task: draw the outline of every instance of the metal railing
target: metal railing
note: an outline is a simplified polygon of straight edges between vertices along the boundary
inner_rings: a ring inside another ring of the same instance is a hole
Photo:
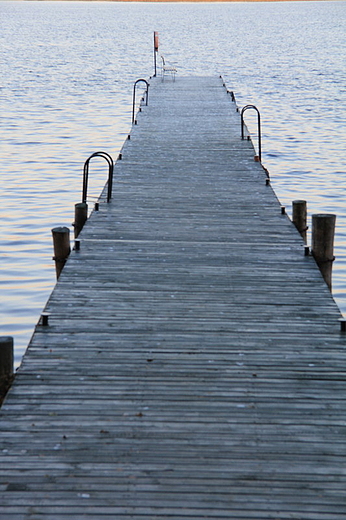
[[[83,179],[82,202],[86,204],[87,198],[88,183],[89,171],[89,164],[91,159],[95,157],[99,157],[103,158],[107,161],[108,165],[108,181],[107,200],[108,204],[112,196],[113,173],[114,169],[114,163],[112,157],[108,153],[104,152],[95,152],[87,159],[84,165],[83,174]]]
[[[243,141],[245,139],[244,134],[244,125],[245,127],[244,118],[244,112],[249,109],[254,109],[257,113],[258,134],[258,154],[259,162],[261,162],[261,122],[260,113],[256,106],[254,105],[249,105],[251,104],[244,106],[242,110],[241,111],[241,137]]]
[[[133,92],[133,97],[132,116],[132,125],[135,121],[135,104],[136,92],[136,88],[138,83],[143,82],[146,84],[146,88],[147,87],[145,92],[146,96],[146,107],[148,104],[148,93],[150,84],[149,84],[147,80],[143,79],[139,79],[134,83]]]
[[[231,91],[227,90],[227,92],[231,97],[231,101],[234,102],[235,102],[235,95],[233,91]]]

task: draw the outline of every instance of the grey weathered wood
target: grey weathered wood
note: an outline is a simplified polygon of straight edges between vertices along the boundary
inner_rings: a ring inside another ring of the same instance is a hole
[[[128,519],[259,519],[341,520],[346,509],[345,389],[345,334],[340,334],[339,311],[312,257],[304,255],[304,241],[286,215],[281,215],[280,206],[260,163],[255,163],[252,142],[240,140],[240,116],[220,80],[213,78],[179,78],[174,82],[151,81],[149,107],[143,106],[115,168],[112,203],[107,204],[107,188],[99,199],[99,211],[93,212],[80,234],[81,250],[72,252],[48,302],[49,327],[38,326],[1,412],[0,495],[3,516],[12,520],[38,517],[45,520]]]
[[[0,404],[3,397],[7,391],[13,375],[14,356],[13,347],[13,337],[9,336],[0,336]]]
[[[54,251],[54,258],[56,270],[56,275],[57,279],[58,279],[70,253],[70,229],[64,226],[52,228],[53,245]]]
[[[305,200],[293,200],[292,203],[292,221],[303,238],[306,244],[307,228],[308,230],[307,223],[307,204]]]
[[[74,231],[74,237],[77,238],[87,220],[88,211],[88,207],[87,203],[79,203],[75,204],[75,210]]]
[[[312,241],[311,252],[315,259],[325,281],[329,289],[331,290],[332,284],[332,269],[334,258],[334,239],[336,215],[330,214],[314,214],[312,217]]]

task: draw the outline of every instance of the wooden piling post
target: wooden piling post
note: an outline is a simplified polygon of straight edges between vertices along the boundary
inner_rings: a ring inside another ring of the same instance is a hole
[[[63,268],[70,253],[70,232],[69,228],[65,227],[58,227],[52,229],[53,240],[54,250],[54,257],[56,269],[56,275],[57,279],[58,279]]]
[[[4,397],[11,383],[13,375],[13,365],[14,361],[13,346],[13,338],[9,336],[0,336],[0,398]]]
[[[336,215],[330,214],[314,214],[312,217],[312,243],[311,252],[314,257],[319,268],[330,290],[332,286],[332,266],[334,259],[333,252]]]
[[[292,221],[293,223],[304,240],[306,244],[306,232],[308,228],[307,225],[307,204],[305,200],[293,200],[292,203]]]
[[[87,203],[81,202],[83,203],[79,203],[75,204],[75,220],[73,226],[74,224],[74,237],[77,238],[83,227],[87,219],[88,207]]]

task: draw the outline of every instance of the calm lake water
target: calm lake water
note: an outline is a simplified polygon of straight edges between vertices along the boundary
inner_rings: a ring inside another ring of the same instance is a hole
[[[328,212],[337,214],[333,293],[342,312],[346,313],[346,269],[345,66],[346,2],[201,3],[13,2],[2,1],[0,5],[1,113],[0,259],[1,263],[0,290],[1,335],[14,335],[16,364],[20,361],[40,314],[55,284],[55,269],[52,259],[51,228],[61,225],[71,226],[74,216],[74,203],[80,202],[83,163],[90,154],[100,149],[116,156],[131,126],[132,87],[135,80],[153,74],[152,45],[153,30],[159,31],[162,55],[177,63],[179,74],[205,75],[222,74],[229,88],[235,91],[238,106],[253,103],[262,111],[263,163],[270,171],[273,186],[282,204],[290,210],[292,199],[307,199],[309,213]],[[94,166],[90,191],[96,198],[106,180],[106,173]],[[247,121],[251,128],[253,123],[250,114]]]

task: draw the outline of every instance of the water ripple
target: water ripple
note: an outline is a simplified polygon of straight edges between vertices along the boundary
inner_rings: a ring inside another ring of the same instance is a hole
[[[14,335],[18,363],[55,281],[50,229],[61,224],[70,226],[73,219],[74,204],[80,200],[83,163],[90,154],[101,148],[116,157],[130,128],[132,89],[133,81],[139,77],[148,77],[152,72],[152,31],[160,30],[161,50],[167,59],[177,62],[179,74],[222,74],[240,106],[251,103],[259,107],[262,117],[264,165],[270,170],[273,185],[283,205],[289,208],[292,200],[304,198],[308,201],[309,214],[322,211],[337,213],[336,258],[334,269],[334,294],[342,310],[346,313],[345,196],[345,89],[344,78],[346,10],[344,2],[296,2],[292,10],[292,2],[186,3],[61,2],[3,2],[1,6],[3,20],[0,50],[3,72],[1,92],[3,139],[1,145],[1,169],[0,206],[2,275],[1,292],[2,334]],[[105,183],[105,171],[96,167],[92,177],[91,195],[98,195]],[[255,118],[248,123],[252,134],[256,133]]]

